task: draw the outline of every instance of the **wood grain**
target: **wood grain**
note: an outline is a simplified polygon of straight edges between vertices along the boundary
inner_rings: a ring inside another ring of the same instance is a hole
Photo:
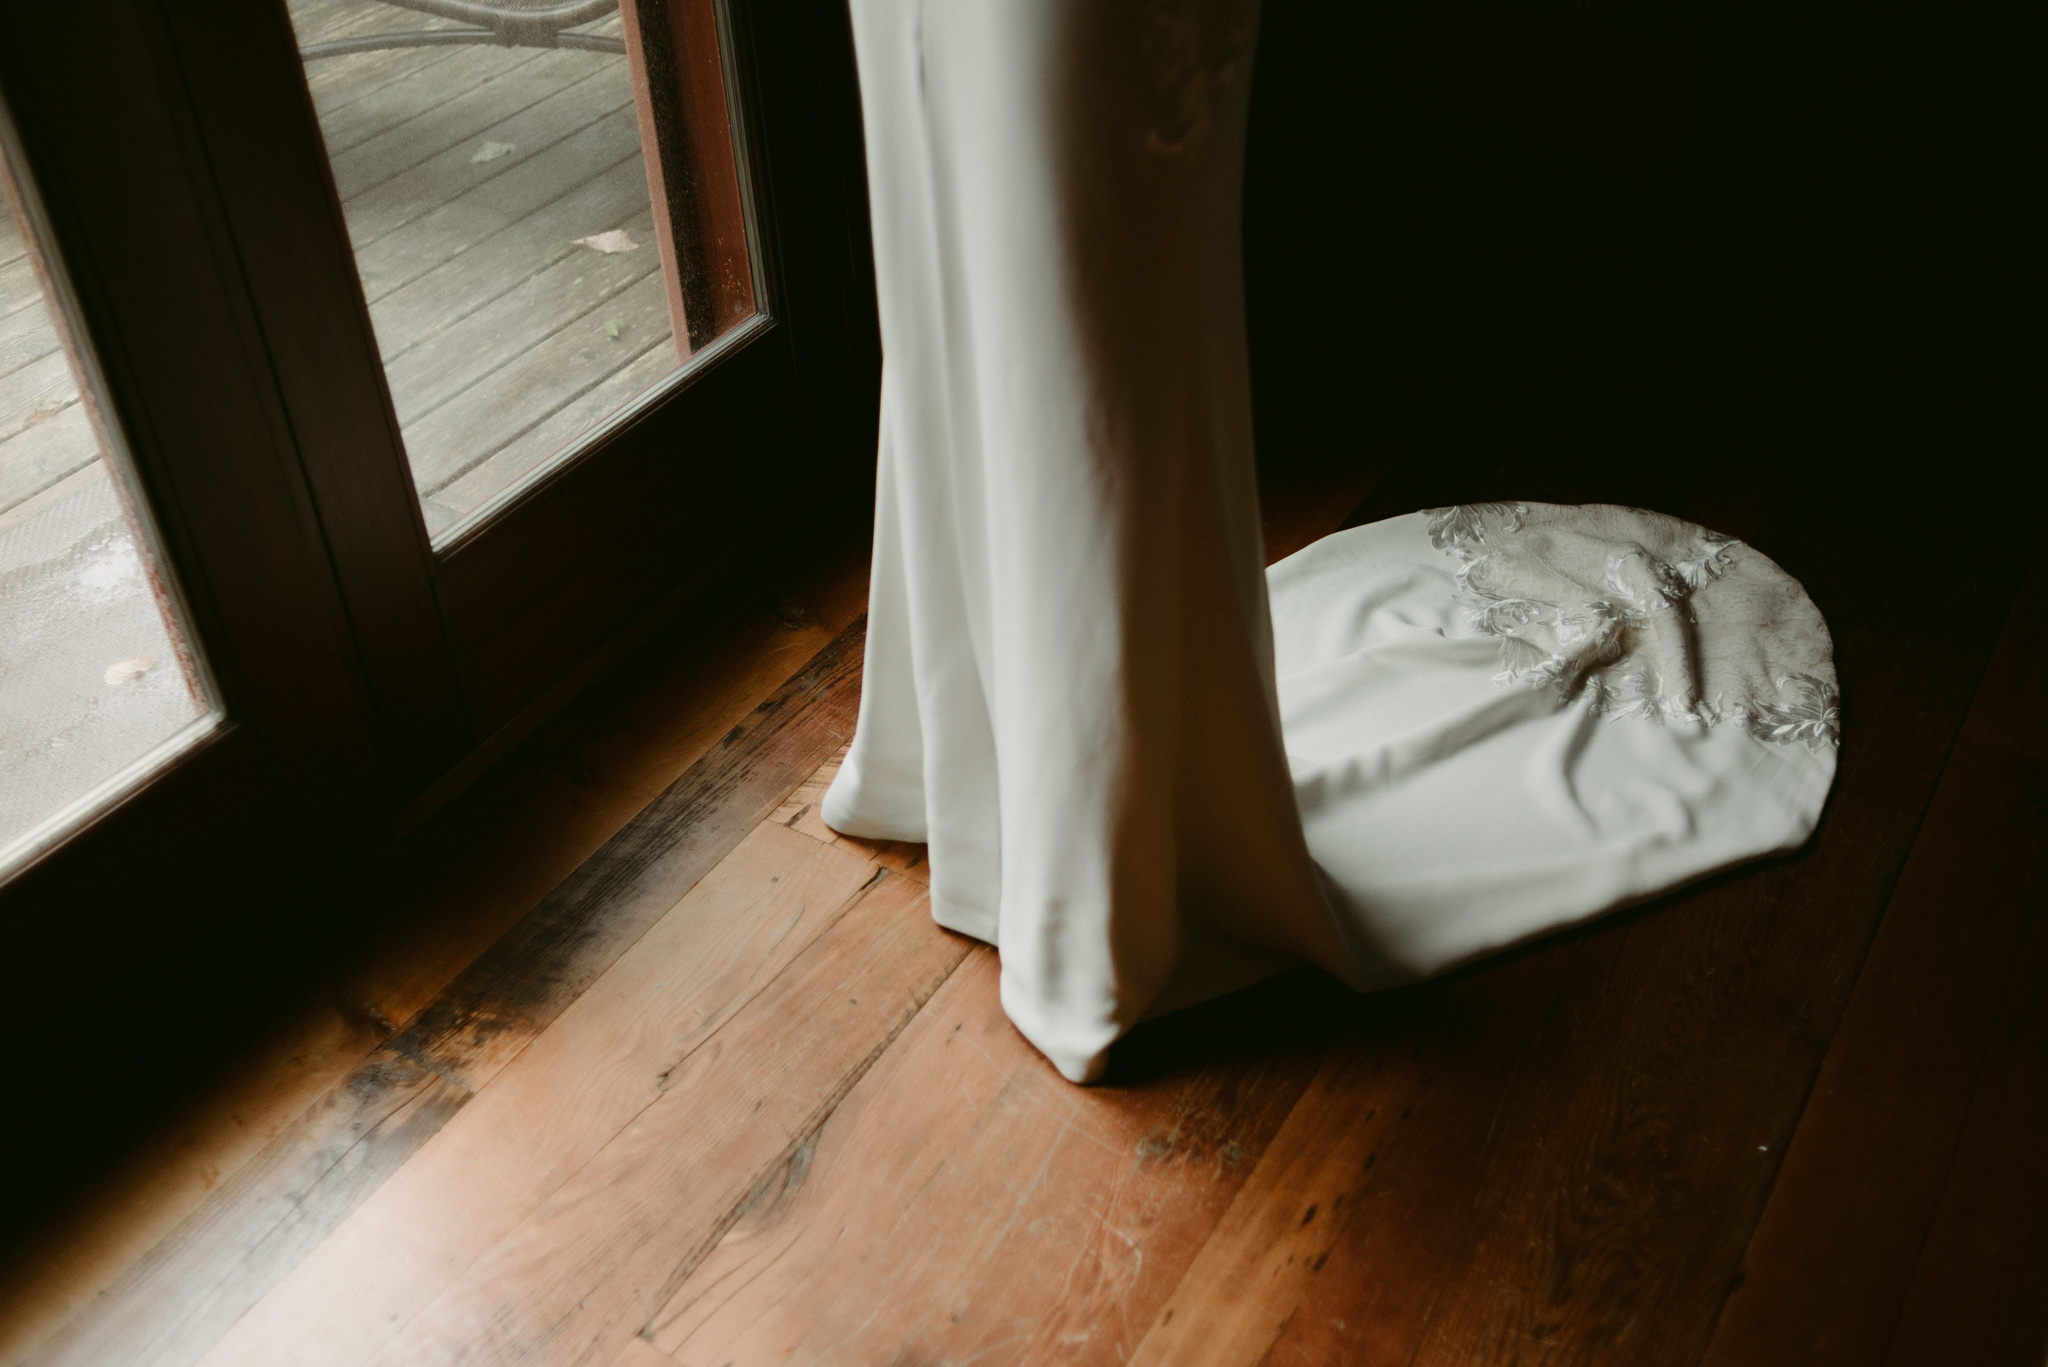
[[[345,1215],[394,1173],[471,1098],[467,1090],[387,1051],[379,1051],[338,1090],[326,1097],[284,1137],[234,1173],[209,1198],[75,1314],[27,1359],[51,1367],[84,1367],[115,1362],[140,1367],[193,1362],[257,1300],[331,1233]]]
[[[1256,1171],[1138,1346],[1134,1361],[1206,1363],[1396,1361],[1408,1350],[1399,1333],[1434,1302],[1458,1250],[1458,1212],[1470,1201],[1469,1176],[1484,1167],[1513,1084],[1531,1069],[1531,1048],[1568,987],[1544,956],[1529,956],[1446,982],[1360,1001],[1351,1027],[1331,1040],[1316,1081],[1304,1091]],[[1578,944],[1561,949],[1568,960],[1601,960],[1600,947]]]
[[[929,885],[929,871],[924,844],[894,841],[868,841],[842,835],[825,825],[819,808],[850,747],[842,747],[790,794],[770,818],[775,823],[829,845],[838,845],[858,852],[895,872]]]
[[[137,1281],[122,1270],[132,1264],[178,1268],[188,1287],[212,1286],[269,1234],[258,1193],[293,1193],[317,1222],[335,1222],[368,1193],[353,1186],[316,1189],[327,1169],[318,1156],[335,1124],[335,1098],[364,1092],[358,1104],[370,1106],[393,1074],[374,1054],[384,1040],[433,1002],[457,973],[518,921],[517,906],[534,904],[667,787],[718,752],[724,765],[743,763],[748,741],[787,742],[787,730],[748,724],[779,696],[791,663],[832,644],[832,633],[858,612],[865,588],[860,559],[829,555],[781,585],[790,602],[816,605],[776,611],[774,600],[671,632],[594,693],[538,733],[497,773],[362,876],[348,896],[385,917],[389,928],[311,998],[300,1015],[243,1057],[96,1187],[8,1256],[7,1297],[0,1304],[0,1350],[24,1354],[72,1315],[146,1322],[166,1296],[163,1271]],[[176,1241],[180,1221],[201,1220],[218,1235],[210,1245]],[[231,1198],[238,1214],[212,1207]]]
[[[880,872],[872,863],[766,824],[755,831],[490,1081],[466,1110],[432,1136],[405,1167],[358,1207],[319,1249],[238,1322],[207,1362],[363,1361],[450,1282],[541,1207],[600,1151],[698,1065],[693,1057],[845,913]],[[320,1345],[317,1352],[297,1345],[309,1337]]]
[[[2038,572],[2014,608],[1891,900],[1766,1207],[1703,1362],[1706,1367],[1861,1364],[1885,1360],[1910,1289],[1949,1282],[1969,1235],[1950,1232],[1946,1255],[1927,1256],[1937,1210],[1982,1179],[1957,1157],[1974,1111],[2012,1104],[2039,1114],[2039,1078],[2024,1079],[2024,1058],[2041,1037],[2023,1002],[2039,994],[2038,948],[2048,902],[2048,763],[1998,747],[1998,740],[2022,733],[2047,701],[2030,666],[2047,620]],[[2035,1331],[2030,1363],[2048,1341],[2048,1307],[2033,1316],[1957,1314],[1915,1311],[1942,1324],[1941,1353],[1908,1352],[1915,1360],[2013,1361],[2012,1352],[1959,1353],[1956,1341],[1976,1322]],[[2023,1234],[2003,1262],[2048,1278],[2040,1241]],[[2043,1191],[2043,1184],[2009,1168],[1998,1175],[2013,1197]],[[1931,1337],[1925,1325],[1906,1335],[1909,1342]]]
[[[632,826],[440,996],[444,1014],[417,1012],[402,1062],[430,1059],[460,1107],[373,1193],[364,1193],[210,1349],[208,1363],[568,1363],[708,1367],[780,1363],[1505,1363],[2036,1362],[2047,1330],[2048,1186],[2036,1157],[2048,1120],[2048,935],[2040,916],[2046,764],[2035,755],[2043,661],[2040,579],[2014,600],[2017,551],[1880,564],[1874,534],[1802,494],[1765,509],[1722,482],[1674,478],[1639,485],[1670,508],[1712,510],[1807,582],[1834,628],[1851,719],[1838,789],[1810,848],[1429,984],[1358,998],[1302,969],[1141,1027],[1118,1045],[1106,1084],[1081,1090],[1061,1082],[1001,1015],[995,954],[930,926],[919,851],[838,838],[815,815],[849,730],[859,626],[712,750],[653,804],[662,830],[735,829],[713,871],[631,929],[684,847]],[[1268,549],[1319,536],[1368,487],[1367,505],[1433,492],[1359,477],[1267,501]],[[478,904],[429,961],[446,966],[504,928]],[[414,1002],[451,969],[408,968],[391,948],[391,986],[364,999]],[[197,1344],[239,1292],[230,1278],[163,1340]],[[630,710],[606,732],[604,765],[629,773],[643,713]],[[479,846],[508,854],[573,805],[546,806]],[[532,783],[556,793],[585,739],[536,761]],[[564,861],[626,802],[617,795],[546,857]],[[131,1295],[104,1358],[153,1331]]]
[[[1887,1367],[1929,1367],[1962,1361],[1989,1367],[2036,1367],[2048,1352],[2048,1306],[2041,1289],[2048,1284],[2048,1183],[2040,1159],[2048,1129],[2048,996],[2038,986],[2048,975],[2048,920],[2037,913],[2027,939],[2014,956],[2007,991],[1993,1018],[1991,1037],[1946,1175],[1941,1198],[1915,1267],[1886,1360]]]
[[[1119,1361],[1253,1164],[1314,1065],[1293,1050],[1122,1086],[1078,1090],[1065,1083],[1010,1026],[997,1000],[995,955],[979,947],[785,1174],[769,1174],[746,1211],[647,1326],[647,1337],[678,1360],[753,1367],[790,1361]]]
[[[966,954],[968,943],[933,926],[922,886],[885,875],[782,974],[672,1074],[661,1097],[397,1333],[373,1360],[376,1364],[572,1362],[607,1359],[640,1329],[745,1211],[760,1176],[790,1162]],[[267,1358],[223,1353],[211,1365]]]
[[[786,793],[847,739],[852,730],[865,619],[844,631],[812,664],[762,704],[451,983],[434,1004],[389,1043],[392,1049],[476,1088],[561,1012],[747,833],[772,813]]]

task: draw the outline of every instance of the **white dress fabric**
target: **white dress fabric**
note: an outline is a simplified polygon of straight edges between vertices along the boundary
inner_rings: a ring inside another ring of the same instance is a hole
[[[1762,741],[1749,690],[1713,705],[1727,670],[1673,693],[1656,612],[1605,590],[1606,555],[1626,542],[1642,552],[1623,569],[1655,578],[1687,533],[1620,527],[1590,551],[1531,509],[1456,510],[1336,535],[1275,568],[1270,617],[1254,477],[1239,235],[1243,140],[1256,6],[1233,0],[853,0],[885,358],[875,546],[858,734],[822,808],[828,825],[852,836],[928,842],[935,919],[1000,947],[1002,1004],[1019,1030],[1071,1080],[1099,1078],[1112,1041],[1146,1015],[1305,959],[1361,989],[1414,978],[1745,856],[1802,840],[1832,775],[1832,748]],[[1596,724],[1632,697],[1623,661],[1693,709]],[[1794,669],[1833,688],[1823,629]],[[1680,649],[1708,629],[1676,595]],[[1780,650],[1742,675],[1744,690],[1792,657]],[[1613,619],[1585,646],[1587,612]],[[1500,609],[1474,626],[1473,602]]]
[[[1669,516],[1622,508],[1493,503],[1414,514],[1330,535],[1270,570],[1285,737],[1306,835],[1352,943],[1357,979],[1382,985],[1421,977],[1759,856],[1796,849],[1812,833],[1835,774],[1839,711],[1831,641],[1821,615],[1796,581],[1756,550]]]
[[[1109,1043],[1143,1015],[1174,971],[1191,924],[1348,974],[1348,959],[1306,850],[1279,735],[1253,464],[1239,235],[1243,141],[1256,8],[1231,1],[1178,5],[1117,0],[853,0],[885,360],[876,535],[863,692],[856,738],[822,813],[848,835],[929,841],[934,915],[943,925],[1000,945],[1002,1002],[1017,1027],[1071,1079],[1099,1076]]]

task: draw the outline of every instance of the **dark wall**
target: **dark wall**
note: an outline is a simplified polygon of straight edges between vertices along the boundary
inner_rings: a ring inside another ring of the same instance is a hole
[[[1254,89],[1246,207],[1247,272],[1262,460],[1295,462],[1390,450],[1481,463],[1509,451],[1615,470],[1649,461],[1739,461],[1764,477],[1894,485],[1933,464],[1951,486],[1993,477],[1992,455],[2016,445],[2012,400],[2020,362],[2010,305],[2025,163],[2012,152],[2027,45],[1959,12],[1932,19],[1880,5],[1716,5],[1675,0],[1364,0],[1268,0]]]

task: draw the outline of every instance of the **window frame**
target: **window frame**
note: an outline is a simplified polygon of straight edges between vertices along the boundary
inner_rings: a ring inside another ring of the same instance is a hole
[[[243,992],[346,921],[329,889],[662,623],[723,584],[823,507],[862,505],[871,486],[880,366],[850,33],[837,0],[735,0],[728,6],[759,233],[760,291],[773,312],[659,395],[617,417],[590,448],[518,495],[498,518],[435,553],[415,496],[283,0],[24,1],[0,8],[0,91],[76,302],[76,329],[103,371],[107,417],[120,428],[227,715],[214,731],[0,884],[0,929],[14,938],[10,976],[25,1010],[58,1009],[82,975],[119,985],[104,1020],[134,1024],[192,991]],[[171,952],[212,985],[170,981],[152,957]],[[203,946],[234,951],[202,966]]]

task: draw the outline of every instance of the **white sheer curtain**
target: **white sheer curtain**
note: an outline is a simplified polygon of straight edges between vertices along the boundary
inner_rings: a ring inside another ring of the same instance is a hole
[[[1095,1078],[1111,1041],[1144,1013],[1169,980],[1187,937],[1210,929],[1348,974],[1349,961],[1303,842],[1279,734],[1254,476],[1239,244],[1242,150],[1256,8],[1233,0],[1182,4],[1103,0],[854,0],[885,352],[878,512],[865,679],[858,736],[825,805],[826,821],[848,834],[929,841],[935,915],[942,924],[1001,946],[1003,1004],[1022,1032],[1074,1080]]]

